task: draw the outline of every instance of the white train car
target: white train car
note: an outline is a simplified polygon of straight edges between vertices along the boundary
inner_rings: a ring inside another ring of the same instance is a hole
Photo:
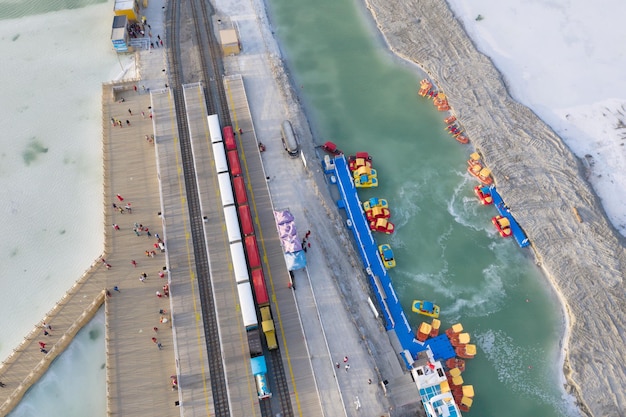
[[[210,138],[212,143],[223,142],[222,136],[218,114],[208,115],[208,122]]]
[[[249,281],[249,277],[246,259],[244,250],[242,242],[238,241],[230,244],[231,259],[232,259],[236,282],[238,283],[247,282]]]
[[[229,243],[240,241],[242,236],[238,218],[237,208],[233,205],[224,207],[225,224],[226,226]]]
[[[217,142],[212,145],[215,164],[216,171],[219,175],[219,173],[229,172],[229,168],[225,151],[224,147],[222,142]]]
[[[235,203],[231,181],[230,176],[228,172],[218,174],[218,183],[223,206],[225,207],[231,205]]]
[[[241,311],[244,324],[247,331],[252,330],[258,328],[258,321],[251,286],[250,282],[243,282],[237,285],[237,286]]]

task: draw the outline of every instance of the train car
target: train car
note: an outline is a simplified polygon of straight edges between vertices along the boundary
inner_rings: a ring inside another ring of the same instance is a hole
[[[252,217],[250,209],[248,205],[238,206],[239,219],[243,236],[248,236],[254,234],[254,229]]]
[[[269,306],[269,298],[265,281],[263,271],[261,268],[259,268],[251,271],[252,282],[254,289],[254,293],[258,308],[259,307]]]
[[[250,359],[253,376],[254,374],[257,390],[259,400],[270,398],[273,397],[266,377],[267,373],[267,367],[264,355]]]
[[[225,147],[227,151],[234,150],[238,149],[237,148],[236,142],[232,126],[225,126],[223,129],[223,139]]]
[[[229,166],[227,160],[225,151],[222,142],[217,142],[212,144],[216,172],[218,173],[229,172]]]
[[[251,270],[261,267],[261,259],[256,238],[255,236],[247,236],[245,239],[245,246],[248,259],[248,265]]]
[[[240,283],[249,281],[249,278],[246,260],[243,248],[243,244],[239,241],[230,244],[230,249],[233,266],[235,277],[236,282]]]
[[[233,205],[235,201],[234,198],[230,177],[228,173],[219,173],[218,176],[218,183],[222,201],[223,206]]]
[[[239,176],[241,177],[236,177],[232,179],[233,186],[235,190],[235,193],[238,206],[239,205],[247,204],[248,200],[247,195],[245,183],[243,177]]]
[[[254,301],[251,286],[249,282],[242,282],[237,285],[238,294],[243,322],[247,332],[248,331],[258,328],[258,323]]]
[[[238,219],[237,210],[232,204],[231,206],[224,207],[225,224],[226,226],[229,243],[240,241],[242,237]]]
[[[260,330],[258,329],[252,329],[246,332],[247,336],[249,349],[250,353],[250,357],[254,358],[263,354],[263,349],[261,341]]]
[[[269,351],[270,350],[274,350],[278,348],[278,345],[275,332],[275,328],[269,305],[264,307],[260,308],[262,320],[262,330],[265,335]]]
[[[218,115],[215,114],[207,116],[210,137],[212,143],[222,142],[222,138],[220,124]]]
[[[242,175],[242,170],[240,161],[237,150],[231,150],[227,152],[227,156],[230,169],[231,176],[233,177],[237,177],[241,175]]]

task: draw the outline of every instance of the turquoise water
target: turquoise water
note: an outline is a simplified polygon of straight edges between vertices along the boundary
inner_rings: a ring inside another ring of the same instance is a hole
[[[362,8],[352,1],[324,0],[309,2],[302,0],[270,0],[270,14],[289,67],[309,115],[318,145],[330,139],[348,154],[358,151],[369,151],[379,175],[379,189],[362,191],[362,200],[376,195],[389,201],[396,232],[391,238],[378,236],[380,242],[387,241],[392,245],[398,265],[390,274],[407,312],[413,299],[433,300],[442,307],[442,329],[460,320],[478,346],[478,356],[467,364],[466,383],[474,385],[476,394],[472,415],[543,416],[576,415],[560,387],[559,342],[564,329],[560,306],[528,252],[519,248],[514,241],[498,237],[489,219],[496,214],[494,207],[481,207],[473,194],[474,181],[465,172],[467,158],[472,148],[457,143],[445,132],[443,120],[448,114],[435,111],[430,101],[417,96],[418,81],[423,77],[416,68],[391,56]],[[413,325],[418,326],[422,317],[409,312]]]

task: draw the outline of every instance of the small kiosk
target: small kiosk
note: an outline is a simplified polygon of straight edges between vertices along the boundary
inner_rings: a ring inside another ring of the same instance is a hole
[[[219,31],[220,38],[220,42],[221,46],[224,56],[240,54],[239,53],[241,49],[237,33],[235,29],[231,28],[232,29],[224,29]]]
[[[127,27],[128,25],[128,19],[126,15],[121,15],[117,16],[114,16],[112,26],[111,39],[114,49],[119,53],[129,52],[129,36]]]
[[[140,15],[139,0],[115,0],[114,7],[114,12],[115,16],[120,16],[124,15],[127,16],[129,21],[134,22],[138,21]]]

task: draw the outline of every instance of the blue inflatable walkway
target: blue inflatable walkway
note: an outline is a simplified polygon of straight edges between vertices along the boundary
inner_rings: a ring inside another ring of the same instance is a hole
[[[519,246],[523,248],[530,244],[529,240],[525,233],[514,218],[510,212],[509,208],[505,205],[502,198],[496,190],[495,185],[491,185],[489,188],[495,206],[500,215],[505,217],[509,220],[512,233]]]
[[[363,210],[345,157],[341,155],[334,159],[334,172],[342,199],[337,205],[346,210],[349,225],[353,233],[364,265],[368,275],[378,302],[385,317],[387,330],[394,330],[404,350],[403,354],[409,354],[411,358],[404,358],[409,369],[414,358],[416,358],[418,352],[426,350],[426,346],[418,342],[403,310],[386,269],[379,255],[377,245],[370,230]]]

